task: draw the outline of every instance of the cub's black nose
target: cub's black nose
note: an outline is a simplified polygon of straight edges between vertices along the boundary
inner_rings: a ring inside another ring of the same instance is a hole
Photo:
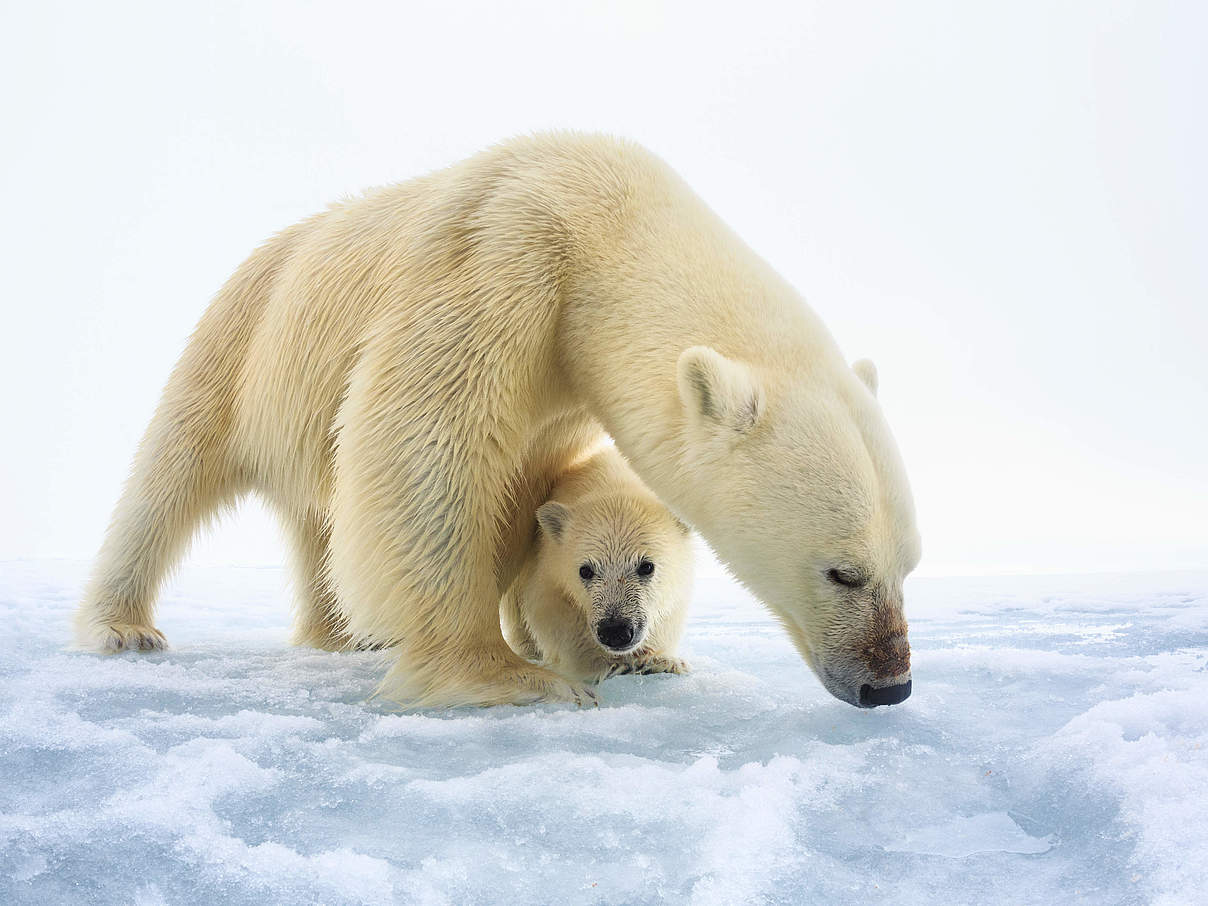
[[[624,649],[630,645],[635,635],[635,627],[631,621],[621,618],[608,618],[601,621],[597,626],[597,637],[602,645],[612,649]]]
[[[869,708],[881,705],[892,705],[900,703],[910,696],[912,683],[908,680],[907,682],[889,687],[875,688],[867,684],[861,686],[859,696],[860,706]]]

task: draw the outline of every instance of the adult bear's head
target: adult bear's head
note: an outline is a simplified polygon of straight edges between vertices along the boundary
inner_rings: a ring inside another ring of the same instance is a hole
[[[757,367],[725,356],[708,346],[684,349],[677,363],[679,394],[686,410],[685,467],[696,485],[691,520],[725,563],[780,618],[803,657],[833,695],[856,706],[900,703],[910,692],[910,661],[902,590],[903,580],[919,561],[920,546],[909,485],[896,447],[875,398],[877,378],[870,361],[851,367],[804,367],[788,371]]]

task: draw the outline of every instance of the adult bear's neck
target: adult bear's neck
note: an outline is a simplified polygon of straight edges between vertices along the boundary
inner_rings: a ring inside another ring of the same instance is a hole
[[[593,229],[586,221],[578,221],[564,278],[559,323],[560,365],[570,388],[609,432],[643,479],[674,509],[689,517],[692,499],[700,493],[682,468],[686,425],[684,407],[677,390],[676,369],[680,353],[689,346],[706,345],[758,369],[773,383],[809,379],[810,363],[838,356],[838,349],[817,317],[779,275],[736,236],[673,172],[664,170],[635,183],[623,207]]]

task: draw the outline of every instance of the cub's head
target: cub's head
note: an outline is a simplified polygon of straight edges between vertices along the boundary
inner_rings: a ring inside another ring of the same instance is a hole
[[[597,494],[567,503],[550,500],[536,511],[541,537],[537,564],[544,581],[553,582],[581,611],[588,634],[605,653],[615,656],[632,651],[643,644],[652,630],[681,605],[690,590],[692,554],[688,529],[652,497],[623,494]]]
[[[876,399],[877,378],[870,361],[851,366],[820,353],[818,360],[760,368],[726,357],[709,347],[690,347],[679,356],[677,378],[684,413],[683,468],[694,482],[683,511],[737,577],[761,599],[783,623],[800,653],[833,696],[863,707],[897,703],[909,695],[911,679],[907,627],[903,612],[903,581],[921,557],[910,488],[898,452]]]

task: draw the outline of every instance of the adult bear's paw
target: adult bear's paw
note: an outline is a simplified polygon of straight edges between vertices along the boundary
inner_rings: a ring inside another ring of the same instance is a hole
[[[93,628],[88,632],[87,647],[105,653],[116,653],[127,650],[138,651],[160,651],[169,647],[165,637],[155,626],[123,623],[104,623]]]
[[[567,679],[549,670],[509,655],[513,663],[494,661],[486,670],[480,661],[476,670],[472,660],[441,669],[437,664],[420,671],[402,661],[390,671],[377,693],[408,708],[439,708],[473,706],[526,705],[541,703],[572,703],[582,707],[597,707],[600,699],[590,686]]]
[[[599,696],[590,686],[563,677],[545,668],[530,666],[516,671],[509,677],[500,677],[497,694],[502,697],[497,701],[486,702],[487,704],[506,703],[525,705],[540,703],[572,703],[582,707],[599,707]]]

